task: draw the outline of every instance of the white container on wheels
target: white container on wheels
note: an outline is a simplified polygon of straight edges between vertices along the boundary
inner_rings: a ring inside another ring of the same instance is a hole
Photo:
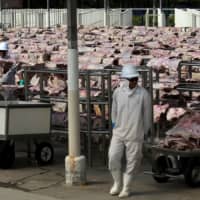
[[[53,148],[50,142],[51,120],[51,104],[47,103],[34,102],[26,101],[0,101],[0,167],[7,168],[11,167],[14,162],[15,158],[15,150],[14,146],[16,141],[18,140],[22,141],[23,140],[29,143],[33,141],[35,145],[35,157],[39,164],[48,164],[52,162],[54,153]]]

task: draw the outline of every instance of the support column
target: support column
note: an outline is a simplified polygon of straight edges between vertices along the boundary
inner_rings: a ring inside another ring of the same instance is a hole
[[[105,9],[104,14],[104,26],[110,26],[110,22],[109,11],[109,1],[108,0],[104,0],[104,11]]]
[[[194,14],[192,14],[192,28],[196,28],[197,26],[197,22],[196,17],[198,17]]]
[[[158,27],[162,27],[166,26],[166,17],[164,13],[163,13],[161,9],[157,9],[158,14],[157,17],[158,23]]]
[[[153,0],[153,20],[152,24],[153,22],[153,28],[155,26],[156,22],[156,9],[155,0]]]
[[[146,9],[145,18],[145,26],[148,27],[149,27],[149,8]]]
[[[48,25],[47,25],[49,29],[50,27],[50,0],[47,0],[47,21]]]
[[[80,125],[79,102],[79,95],[78,80],[79,76],[78,59],[77,36],[77,0],[68,0],[68,9],[67,13],[68,29],[68,143],[69,155],[65,159],[65,169],[66,185],[86,184],[86,161],[85,157],[80,155]]]
[[[162,11],[162,0],[159,0],[160,8]]]

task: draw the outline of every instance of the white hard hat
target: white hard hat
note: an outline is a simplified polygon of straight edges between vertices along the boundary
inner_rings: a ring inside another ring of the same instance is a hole
[[[1,42],[0,45],[0,51],[8,51],[8,43],[6,42]]]
[[[132,78],[139,77],[139,72],[138,72],[136,67],[134,65],[130,64],[125,64],[127,65],[124,65],[122,69],[121,78]]]

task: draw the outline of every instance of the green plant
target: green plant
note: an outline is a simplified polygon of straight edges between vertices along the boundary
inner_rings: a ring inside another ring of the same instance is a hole
[[[133,15],[133,25],[136,26],[144,25],[144,20],[143,16]]]
[[[175,18],[173,14],[170,14],[167,18],[167,25],[170,26],[174,26],[175,24]]]

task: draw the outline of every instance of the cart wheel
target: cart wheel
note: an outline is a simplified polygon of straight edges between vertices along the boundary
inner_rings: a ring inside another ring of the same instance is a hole
[[[191,187],[195,187],[200,186],[200,163],[198,163],[193,160],[193,161],[190,162],[188,168],[186,170],[184,175],[186,184]]]
[[[0,144],[2,145],[1,148],[1,152],[0,163],[0,167],[4,169],[8,169],[12,167],[15,161],[15,143],[12,141],[6,141]]]
[[[153,174],[154,172],[153,176],[154,180],[159,183],[164,183],[168,181],[169,177],[167,175],[166,177],[166,172],[167,164],[166,157],[164,156],[160,156],[156,158],[153,162],[152,169]]]
[[[53,148],[51,144],[46,142],[43,142],[36,145],[35,157],[38,162],[38,164],[42,165],[46,165],[52,163],[54,157],[54,153]]]

